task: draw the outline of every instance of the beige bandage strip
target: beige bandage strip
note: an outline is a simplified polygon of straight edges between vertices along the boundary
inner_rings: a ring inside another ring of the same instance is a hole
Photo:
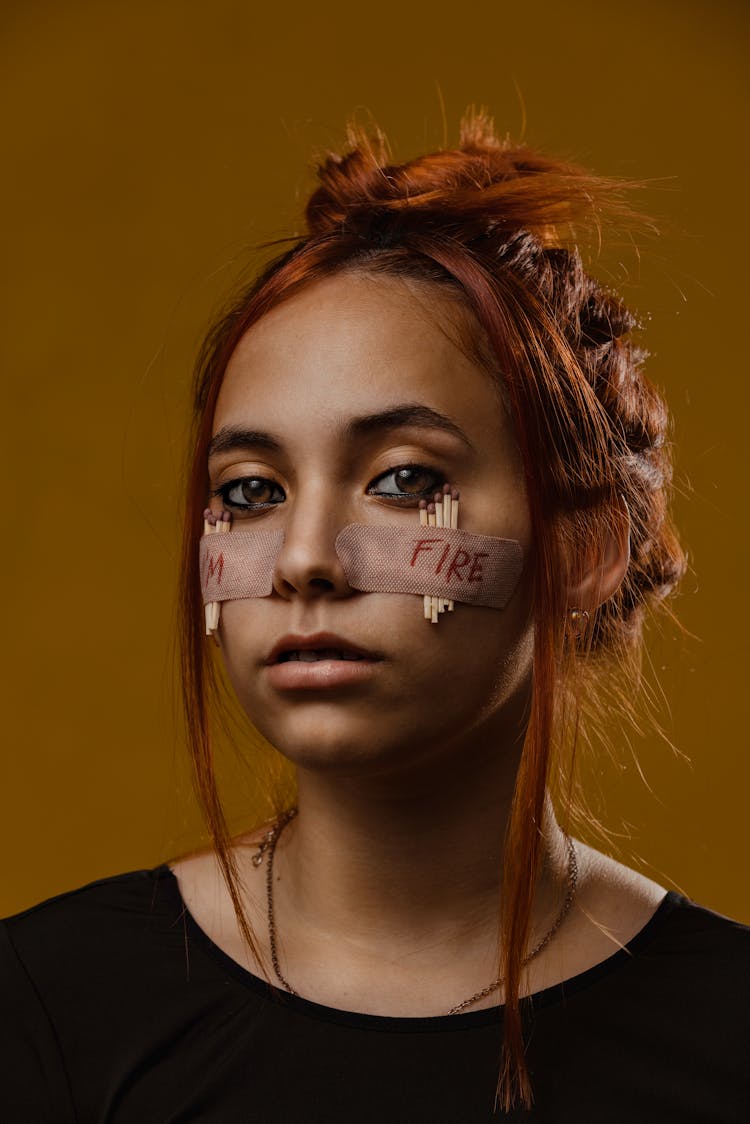
[[[501,609],[507,604],[523,570],[523,549],[518,541],[468,533],[464,530],[446,527],[403,527],[351,524],[341,529],[334,546],[350,586],[364,592],[411,593]],[[285,535],[280,531],[233,531],[225,535],[205,534],[200,541],[200,568],[203,603],[268,596],[272,591],[273,572]]]
[[[282,530],[268,531],[233,532],[221,535],[212,534],[204,535],[200,541],[200,569],[202,598],[204,603],[268,596],[272,591],[272,580],[277,557],[283,544],[284,534]]]
[[[412,593],[501,609],[507,604],[519,580],[523,567],[523,549],[518,541],[469,533],[465,530],[445,527],[402,527],[349,524],[339,534],[336,541],[336,551],[351,586],[361,591]]]

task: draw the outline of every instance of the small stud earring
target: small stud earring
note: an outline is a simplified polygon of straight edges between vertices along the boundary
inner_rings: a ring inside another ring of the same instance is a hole
[[[587,610],[578,608],[572,608],[568,613],[571,630],[576,638],[580,639],[585,633],[589,623],[590,618],[590,614]]]

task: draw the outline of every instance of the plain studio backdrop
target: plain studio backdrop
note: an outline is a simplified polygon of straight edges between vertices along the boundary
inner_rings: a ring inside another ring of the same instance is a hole
[[[606,173],[649,182],[637,198],[661,223],[662,236],[610,248],[595,271],[620,288],[646,325],[651,377],[665,390],[675,416],[677,513],[693,567],[675,604],[684,632],[670,626],[649,632],[649,679],[663,733],[611,731],[618,759],[601,752],[588,767],[596,805],[613,832],[613,854],[701,903],[748,922],[747,846],[748,420],[746,357],[748,6],[739,0],[635,0],[407,5],[398,2],[264,5],[246,0],[111,0],[104,2],[5,0],[2,15],[4,281],[2,295],[7,513],[5,544],[2,800],[2,914],[98,877],[154,864],[200,841],[203,832],[192,799],[176,707],[172,653],[182,461],[192,361],[201,334],[233,281],[264,258],[253,246],[301,230],[301,203],[312,182],[311,155],[341,145],[348,113],[372,114],[391,137],[396,159],[457,141],[459,116],[469,103],[488,106],[501,130]],[[234,827],[253,820],[253,778],[231,754],[222,765]]]

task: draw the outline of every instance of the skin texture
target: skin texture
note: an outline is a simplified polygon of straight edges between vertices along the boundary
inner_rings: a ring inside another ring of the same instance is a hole
[[[224,603],[219,634],[224,662],[240,702],[258,729],[298,767],[300,815],[286,828],[277,847],[274,892],[284,974],[300,994],[330,1006],[390,1015],[439,1015],[495,978],[502,843],[524,734],[532,666],[532,623],[526,574],[504,611],[461,605],[434,627],[423,619],[421,599],[412,595],[359,593],[348,586],[333,548],[337,532],[348,523],[418,525],[417,498],[405,505],[372,490],[398,490],[388,471],[411,463],[429,467],[431,492],[445,480],[461,489],[461,526],[471,531],[520,540],[526,552],[533,549],[519,456],[498,388],[461,345],[462,312],[441,293],[396,279],[350,274],[319,281],[266,315],[244,335],[229,364],[213,418],[215,437],[237,427],[273,433],[279,447],[226,448],[209,461],[213,511],[240,493],[225,486],[243,477],[272,481],[261,495],[281,501],[252,513],[232,510],[236,529],[284,528],[271,597]],[[529,969],[525,990],[534,991],[600,962],[644,925],[665,889],[579,844],[580,879],[577,904],[554,941]],[[266,663],[273,645],[286,633],[312,634],[324,629],[378,655],[365,680],[304,691],[279,687]],[[211,854],[204,853],[173,863],[188,909],[221,947],[254,971],[264,971],[244,949]],[[548,931],[565,895],[568,855],[549,801],[544,828],[546,852],[535,903],[532,945]],[[589,608],[616,588],[627,562],[627,535],[606,545],[599,561],[570,589],[571,604]],[[359,418],[410,405],[428,406],[461,427],[467,440],[439,428],[397,425],[350,437],[346,427]],[[265,952],[264,868],[251,867],[251,837],[237,842],[250,917]],[[501,989],[476,1007],[502,1001]]]
[[[385,471],[409,462],[425,463],[462,487],[461,522],[465,528],[531,543],[518,453],[495,388],[421,311],[404,286],[347,277],[324,284],[270,314],[244,337],[230,363],[215,412],[214,432],[239,423],[283,436],[284,452],[274,455],[220,454],[210,462],[212,488],[243,474],[255,473],[281,481],[287,501],[251,519],[235,512],[235,527],[284,528],[286,538],[274,578],[275,598],[226,604],[222,614],[221,642],[227,669],[243,706],[266,736],[300,765],[356,777],[384,778],[432,759],[450,737],[474,746],[506,735],[509,721],[517,730],[519,714],[508,714],[509,699],[524,689],[530,671],[531,630],[524,584],[506,611],[467,607],[429,630],[414,595],[362,594],[349,588],[333,548],[337,532],[347,523],[418,525],[417,500],[407,507],[365,491]],[[288,631],[309,633],[328,629],[385,656],[374,682],[363,691],[331,692],[297,701],[279,699],[261,670],[273,642]],[[397,429],[380,433],[367,441],[343,436],[347,421],[404,404],[425,404],[456,421],[468,435],[474,448],[440,430]],[[439,684],[441,706],[428,705]]]

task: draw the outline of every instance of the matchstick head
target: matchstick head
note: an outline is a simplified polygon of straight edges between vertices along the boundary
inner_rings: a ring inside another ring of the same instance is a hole
[[[441,490],[433,494],[433,503],[422,499],[419,502],[420,523],[432,526],[457,527],[457,503],[460,492],[448,483],[444,483]],[[423,595],[424,618],[434,624],[438,623],[440,615],[447,610],[453,610],[454,605],[453,601],[440,597],[433,596],[427,593]]]
[[[203,512],[204,526],[204,533],[208,533],[209,526],[217,530],[228,531],[232,518],[232,513],[226,510],[217,513],[212,511],[211,507],[206,507]]]

